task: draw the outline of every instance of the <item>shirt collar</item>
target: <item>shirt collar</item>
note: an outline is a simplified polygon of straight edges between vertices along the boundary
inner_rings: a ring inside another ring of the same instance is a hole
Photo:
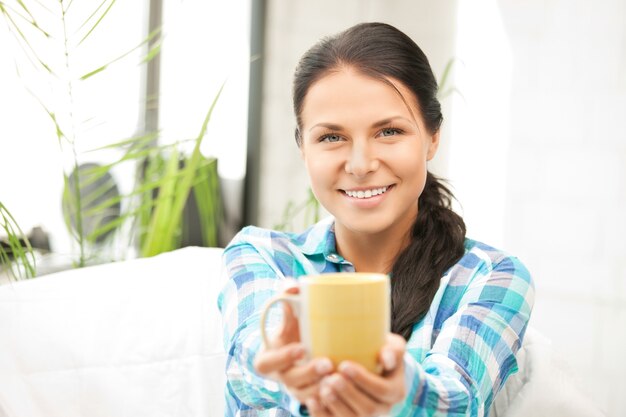
[[[322,255],[329,263],[342,265],[348,271],[354,272],[354,268],[350,262],[337,253],[336,246],[335,223],[335,219],[331,216],[317,223],[301,234],[296,236],[294,240],[294,244],[299,247],[302,253],[306,256]]]
[[[294,244],[299,247],[303,254],[310,256],[321,254],[325,256],[335,253],[336,249],[335,232],[334,233],[335,223],[333,216],[326,218],[312,226],[300,235],[296,235],[294,239]]]

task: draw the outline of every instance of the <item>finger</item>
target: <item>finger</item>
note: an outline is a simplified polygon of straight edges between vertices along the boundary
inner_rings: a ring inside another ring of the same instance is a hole
[[[314,398],[319,399],[320,388],[320,384],[318,381],[317,383],[309,385],[303,388],[288,388],[289,391],[293,397],[294,397],[304,405],[309,399]]]
[[[316,399],[310,398],[305,403],[309,412],[312,417],[332,417],[329,411]]]
[[[389,407],[376,401],[366,393],[358,389],[355,385],[340,374],[335,374],[328,378],[328,383],[335,393],[341,399],[352,409],[356,411],[356,414],[360,416],[365,415],[369,416],[381,414],[388,411]]]
[[[316,358],[301,366],[296,366],[289,368],[284,372],[280,373],[280,377],[284,384],[289,387],[302,388],[320,381],[325,376],[333,371],[333,365],[329,358]]]
[[[379,360],[382,365],[383,369],[383,373],[390,373],[396,368],[398,361],[396,353],[391,349],[385,346],[381,351],[379,356]]]
[[[294,398],[295,397],[300,403],[304,404],[308,399],[317,397],[319,393],[319,389],[320,385],[319,383],[308,385],[308,386],[300,389],[291,387],[288,387],[288,390]]]
[[[284,288],[284,292],[290,294],[297,294],[300,292],[299,289],[299,283],[296,279],[290,278],[285,281]]]
[[[403,379],[400,381],[404,374],[403,358],[406,347],[406,342],[402,336],[391,333],[387,335],[385,343],[379,355],[379,360],[383,366],[384,371],[382,376],[373,374],[360,365],[349,361],[340,364],[339,369],[342,374],[354,382],[357,387],[372,397],[375,401],[389,404],[396,402],[404,398],[404,394],[405,388]],[[396,384],[389,382],[396,379]]]
[[[266,375],[275,372],[282,372],[294,365],[296,361],[300,360],[304,356],[305,352],[304,346],[298,343],[293,343],[278,348],[263,350],[257,354],[253,365],[258,373]]]
[[[360,365],[354,362],[344,361],[339,366],[339,372],[360,389],[378,402],[393,404],[403,399],[405,394],[405,389],[403,379],[404,372],[402,362],[390,373],[385,376],[380,376],[372,373]]]
[[[395,334],[389,333],[386,338],[385,344],[381,350],[379,356],[379,360],[382,365],[385,372],[390,372],[402,361],[404,353],[406,349],[406,342],[402,336]]]
[[[356,412],[347,405],[334,391],[329,385],[328,383],[322,382],[320,389],[320,395],[321,403],[330,411],[333,416],[338,417],[353,417],[357,416]]]

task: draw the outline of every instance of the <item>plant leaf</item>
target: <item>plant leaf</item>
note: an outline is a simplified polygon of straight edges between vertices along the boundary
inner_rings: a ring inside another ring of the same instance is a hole
[[[85,27],[89,22],[106,3],[109,0],[103,0],[98,7],[94,9],[90,16],[88,16],[78,29],[78,31],[79,31]],[[68,8],[69,10],[69,6],[68,4]]]
[[[217,238],[218,231],[216,225],[219,218],[219,207],[217,203],[219,200],[219,183],[216,159],[211,159],[198,170],[198,179],[193,187],[193,191],[197,208],[200,225],[202,231],[203,245],[213,247],[217,246]]]
[[[27,58],[32,62],[31,54],[37,62],[42,67],[50,74],[54,74],[50,66],[41,59],[24,34],[17,23],[13,19],[11,16],[0,3],[0,10],[5,17],[7,21],[9,28],[10,32],[14,35],[20,46],[24,52]],[[10,30],[12,26],[13,30]],[[34,62],[33,65],[37,65]],[[44,32],[46,35],[48,34]]]
[[[80,46],[89,36],[96,28],[101,22],[111,9],[116,2],[116,0],[111,0],[111,2],[107,9],[106,9],[84,37],[79,41],[78,46]],[[102,5],[97,8],[99,9]]]
[[[148,230],[145,245],[141,250],[142,256],[147,257],[152,256],[165,251],[170,247],[172,239],[170,235],[166,234],[168,222],[176,222],[176,226],[179,224],[172,214],[172,207],[176,192],[180,192],[178,182],[175,178],[178,171],[179,160],[177,148],[174,148],[169,160],[168,161],[163,179],[164,183],[159,190],[158,204],[156,204],[152,216],[150,226]]]
[[[158,132],[151,132],[146,134],[132,137],[123,140],[118,142],[100,147],[86,151],[88,152],[86,153],[100,151],[107,149],[115,149],[122,148],[128,145],[134,146],[138,144],[139,147],[143,147],[144,145],[149,143],[158,137]]]
[[[200,145],[205,135],[212,113],[224,87],[225,83],[223,83],[217,93],[206,115],[202,126],[197,138],[195,147],[184,169],[185,173],[178,186],[177,193],[174,200],[171,213],[172,217],[171,222],[167,225],[165,236],[173,240],[176,229],[180,223],[182,217],[182,213],[189,194],[190,189],[193,181],[193,177],[196,171],[201,159]]]
[[[439,89],[442,90],[446,87],[448,80],[449,75],[453,64],[454,64],[455,60],[454,58],[451,58],[447,63],[442,74],[441,78],[439,82]]]
[[[28,239],[19,226],[12,215],[4,205],[0,201],[0,217],[2,221],[2,227],[6,233],[9,247],[14,260],[12,261],[2,245],[0,245],[0,263],[6,266],[9,273],[14,279],[31,278],[36,275],[36,261],[32,247]],[[17,269],[17,275],[11,266],[15,265]],[[23,239],[25,248],[20,239]]]
[[[148,54],[143,58],[141,62],[143,63],[147,63],[151,61],[153,59],[160,53],[162,44],[161,42],[157,42],[152,46],[148,52]]]
[[[152,40],[156,36],[160,35],[160,29],[155,29],[143,40],[137,45],[131,49],[116,58],[101,66],[87,73],[79,78],[81,80],[85,80],[94,75],[102,71],[112,64],[124,58],[133,52]]]

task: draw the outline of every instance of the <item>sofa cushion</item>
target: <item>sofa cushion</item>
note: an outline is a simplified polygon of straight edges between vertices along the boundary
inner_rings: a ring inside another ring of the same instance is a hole
[[[224,359],[220,316],[215,303],[222,284],[220,280],[221,249],[187,248],[154,257],[67,271],[0,287],[0,417],[149,416],[206,416],[223,415]]]

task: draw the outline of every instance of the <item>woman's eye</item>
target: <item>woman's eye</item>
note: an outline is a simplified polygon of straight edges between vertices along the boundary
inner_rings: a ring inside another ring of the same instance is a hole
[[[333,134],[323,135],[320,141],[325,142],[337,142],[341,140],[341,138],[339,135]]]
[[[399,129],[395,128],[386,128],[382,130],[381,131],[381,135],[384,136],[392,136],[401,133]]]

